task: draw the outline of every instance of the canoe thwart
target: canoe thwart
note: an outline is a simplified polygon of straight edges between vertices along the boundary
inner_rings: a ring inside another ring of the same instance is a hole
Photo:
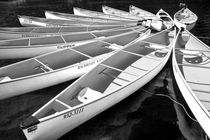
[[[53,71],[53,69],[48,66],[46,66],[48,65],[43,63],[37,59],[34,58],[34,60],[40,64],[42,64],[34,69],[40,68],[42,71],[46,72],[51,71]]]

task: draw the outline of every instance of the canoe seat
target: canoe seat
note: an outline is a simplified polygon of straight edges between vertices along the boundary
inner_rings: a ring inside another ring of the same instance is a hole
[[[5,77],[0,77],[0,83],[4,82],[11,81],[11,78],[8,76],[3,76]]]
[[[167,53],[168,52],[164,52],[159,51],[155,52],[155,56],[160,57],[165,57]]]
[[[201,56],[195,56],[197,57],[185,58],[184,58],[186,62],[194,64],[198,64],[203,62],[203,60]]]
[[[203,62],[202,53],[198,51],[191,51],[185,50],[181,50],[181,51],[184,55],[184,60],[189,63],[194,64],[198,64]]]
[[[99,92],[91,89],[87,87],[85,88],[83,88],[79,93],[77,97],[79,101],[84,102],[82,103],[94,101],[95,100],[101,97],[102,97],[102,93]]]

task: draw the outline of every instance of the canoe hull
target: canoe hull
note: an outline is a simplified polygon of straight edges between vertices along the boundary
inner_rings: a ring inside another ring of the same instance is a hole
[[[177,84],[180,91],[182,95],[196,119],[201,126],[204,131],[205,131],[206,135],[210,138],[210,118],[209,113],[206,107],[202,104],[200,98],[199,100],[199,95],[196,95],[196,90],[201,90],[202,88],[206,90],[207,92],[209,88],[205,89],[207,88],[200,86],[202,87],[196,86],[200,88],[196,89],[197,88],[192,89],[186,80],[185,77],[187,77],[185,74],[184,77],[177,63],[176,55],[175,52],[175,48],[174,48],[172,60],[173,69],[173,73]],[[203,48],[197,44],[196,46],[191,46],[194,47],[199,47],[197,48],[192,48],[195,50],[202,50]],[[196,73],[194,72],[195,75],[199,75],[199,73]],[[182,70],[183,71],[184,71],[183,68],[180,66]],[[209,87],[208,83],[206,86],[207,87]],[[193,72],[193,69],[191,69],[192,71],[191,75]],[[196,44],[196,42],[192,42],[195,44]],[[191,49],[189,48],[188,48],[189,50]],[[208,97],[209,96],[205,97],[208,98]],[[182,72],[184,73],[186,72]],[[199,79],[198,80],[199,82]]]
[[[184,78],[181,73],[178,67],[174,61],[173,59],[173,71],[176,80],[177,86],[178,84],[179,89],[188,105],[194,115],[199,122],[202,127],[208,136],[209,138],[210,136],[210,119],[206,113],[206,111],[204,111],[202,106],[199,102],[197,98],[194,94],[193,92],[185,81]],[[172,58],[175,59],[174,57]]]
[[[27,18],[19,17],[19,21],[22,26],[27,27],[58,27],[62,25],[52,24],[46,23],[32,20]]]
[[[41,122],[35,126],[30,127],[32,128],[24,129],[23,131],[28,140],[34,140],[43,139],[48,140],[57,139],[69,131],[80,125],[90,119],[109,108],[127,97],[136,91],[143,86],[158,74],[167,62],[168,59],[170,55],[170,52],[166,57],[157,67],[141,78],[135,81],[129,85],[113,93],[107,95],[96,101],[91,103],[84,106],[78,106],[73,112],[71,111],[64,112],[45,121]],[[29,133],[29,130],[34,127],[37,129]],[[50,134],[49,132],[50,129]]]
[[[0,40],[6,40],[19,38],[34,37],[39,37],[46,36],[44,37],[48,36],[52,36],[54,34],[47,34],[41,33],[43,34],[37,33],[19,33],[5,32],[1,32],[0,30]]]
[[[84,63],[80,63],[73,66],[72,66],[56,71],[49,72],[43,73],[42,74],[31,77],[26,77],[22,79],[18,79],[13,81],[9,81],[4,83],[0,83],[0,100],[3,99],[19,95],[26,93],[44,88],[65,82],[77,78],[81,76],[92,69],[93,68],[104,59],[108,57],[111,53],[103,55],[102,55],[98,57],[90,59]]]
[[[51,12],[45,12],[45,17],[48,19],[53,19],[66,20],[72,20],[70,18],[60,17],[62,16],[57,16],[54,14],[49,13]]]
[[[78,42],[74,42],[65,44],[56,45],[52,45],[32,47],[19,47],[9,48],[8,46],[0,48],[0,59],[16,59],[29,58],[33,57],[47,53],[60,50],[77,46],[82,45],[96,41],[94,39],[92,40],[87,40]]]
[[[31,19],[31,17],[26,17],[21,16],[20,18],[19,16],[19,21],[22,26],[29,27],[55,27],[70,26],[74,27],[75,26],[79,26],[102,25],[121,25],[130,26],[134,26],[138,23],[130,21],[123,22],[121,21],[115,22],[108,22],[110,21],[109,17],[103,19],[108,21],[98,22],[93,21],[77,20],[78,21],[72,20],[65,20],[59,21],[62,19],[48,19],[42,18],[32,17],[34,19]],[[93,19],[95,17],[94,15]]]

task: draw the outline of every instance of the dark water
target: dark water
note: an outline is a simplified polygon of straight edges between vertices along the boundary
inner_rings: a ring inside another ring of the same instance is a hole
[[[189,115],[194,118],[187,106],[177,87],[175,80],[174,80],[170,60],[162,71],[150,82],[145,86],[126,99],[104,112],[68,133],[60,139],[63,140],[141,140],[201,140],[205,138],[205,134],[200,127],[199,124],[188,116]],[[72,13],[72,7],[76,6],[89,9],[101,11],[101,5],[106,5],[125,10],[127,10],[129,4],[131,4],[149,11],[156,13],[161,8],[162,8],[172,15],[178,10],[178,6],[181,1],[175,0],[124,0],[117,1],[115,0],[15,0],[11,1],[0,1],[0,26],[20,26],[16,15],[27,15],[44,17],[44,10],[49,10],[70,13]],[[19,127],[20,122],[33,113],[74,81],[70,81],[65,83],[55,86],[8,99],[0,101],[0,140],[24,140],[25,138]],[[187,3],[189,8],[198,15],[199,19],[195,28],[191,31],[194,35],[207,37],[210,36],[210,11],[208,8],[210,5],[206,0],[188,0]],[[21,60],[5,60],[0,62],[0,66],[16,62]],[[183,105],[186,108],[187,114],[182,107],[167,97],[168,95]],[[206,38],[204,42],[210,45],[210,43]],[[169,88],[166,88],[167,84]]]

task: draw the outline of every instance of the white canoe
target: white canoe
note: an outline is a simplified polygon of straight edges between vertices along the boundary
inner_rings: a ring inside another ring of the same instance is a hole
[[[112,54],[114,50],[119,49],[125,45],[137,39],[143,38],[151,33],[149,31],[145,32],[147,30],[137,29],[136,30],[129,32],[117,35],[94,41],[94,42],[82,45],[76,47],[68,48],[62,50],[49,53],[36,57],[22,61],[0,68],[1,81],[0,82],[0,99],[3,99],[23,94],[29,92],[47,87],[67,81],[78,77],[87,72],[101,61]]]
[[[159,20],[159,18],[154,14],[145,10],[144,10],[132,5],[130,5],[129,8],[129,12],[130,14],[145,18],[146,19],[150,19]]]
[[[20,38],[35,37],[48,36],[66,34],[75,33],[91,31],[97,31],[104,30],[117,29],[128,28],[123,25],[88,25],[86,26],[70,26],[52,27],[0,27],[0,40],[6,40]],[[128,27],[130,27],[129,25]]]
[[[187,8],[182,8],[182,9],[175,13],[174,16],[174,23],[175,23],[177,27],[181,28],[182,27],[186,28],[187,30],[191,30],[195,25],[198,19],[197,15],[192,12],[192,11]]]
[[[131,13],[121,10],[117,9],[107,6],[103,5],[102,8],[103,13],[110,15],[113,15],[123,17],[130,18],[136,20],[142,20],[146,18],[142,17],[130,14]]]
[[[96,41],[98,39],[116,35],[132,31],[136,29],[141,29],[141,30],[145,29],[144,27],[140,26],[135,26],[135,27],[116,29],[94,31],[78,32],[80,33],[63,34],[59,35],[49,36],[26,38],[15,39],[7,40],[0,41],[0,59],[13,59],[26,58],[33,57],[46,53],[63,49],[68,48],[69,48]]]
[[[47,103],[23,122],[20,125],[24,133],[28,140],[35,140],[39,139],[48,140],[57,139],[69,131],[80,125],[93,117],[114,105],[129,96],[148,82],[159,73],[169,59],[173,45],[174,35],[168,35],[169,31],[162,31],[142,41],[138,41],[129,45],[115,53],[107,59],[103,61],[89,72],[76,81]]]
[[[94,17],[108,19],[118,20],[127,21],[139,21],[135,19],[135,20],[131,18],[126,17],[122,17],[114,15],[103,14],[105,13],[90,10],[82,9],[83,8],[74,7],[73,10],[74,14],[77,15],[81,16]]]
[[[173,71],[175,79],[180,91],[193,114],[209,138],[210,136],[210,80],[209,76],[210,70],[210,48],[189,32],[189,31],[185,30],[185,31],[179,33],[175,46],[173,54]]]
[[[45,11],[45,17],[48,19],[55,19],[66,20],[81,21],[97,22],[103,22],[108,23],[106,22],[110,23],[111,21],[111,23],[118,22],[123,22],[121,21],[123,20],[117,20],[109,19],[93,17],[81,16],[76,15],[67,13],[63,13],[51,11]],[[136,21],[134,21],[123,21],[124,23],[132,23]]]
[[[157,14],[158,20],[148,19],[150,20],[144,19],[139,19],[135,21],[137,21],[137,25],[141,25],[147,27],[151,27],[151,28],[156,30],[159,31],[166,29],[170,29],[174,25],[173,20],[169,15],[169,14],[165,12],[165,11],[161,9]],[[74,8],[74,13],[77,15],[87,16],[94,17],[102,17],[108,19],[110,19],[108,18],[115,15],[110,15],[99,12],[93,11],[88,10],[79,8]],[[121,16],[123,17],[117,16],[121,18],[121,19],[125,17]],[[126,17],[124,18],[128,18],[130,17]],[[131,25],[134,23],[130,23]],[[115,16],[117,17],[116,14]],[[136,19],[131,19],[134,20]]]
[[[27,26],[31,27],[32,25],[32,27],[36,26],[43,27],[50,27],[67,26],[78,26],[78,25],[82,26],[93,25],[126,25],[128,26],[137,25],[137,22],[125,23],[127,22],[99,22],[83,21],[74,21],[66,20],[52,19],[48,19],[39,17],[25,16],[18,16],[19,21],[22,26]]]
[[[159,31],[167,29],[172,29],[173,26],[174,28],[174,23],[172,18],[171,18],[169,14],[162,9],[161,9],[157,12],[156,17],[158,17],[157,21],[156,19],[151,19],[143,20],[141,24],[140,23],[139,21],[139,23],[140,25],[151,28],[156,30]]]
[[[174,22],[170,15],[165,11],[162,9],[161,9],[157,12],[156,16],[163,21],[163,29],[170,29],[174,26]]]

